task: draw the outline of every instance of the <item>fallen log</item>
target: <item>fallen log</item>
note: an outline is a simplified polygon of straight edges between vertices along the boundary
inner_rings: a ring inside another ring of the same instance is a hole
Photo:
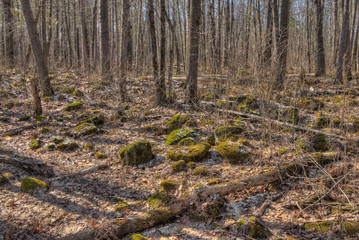
[[[253,119],[260,121],[265,121],[278,126],[282,126],[295,129],[298,130],[311,132],[316,133],[320,133],[330,137],[347,141],[354,142],[358,142],[359,144],[359,138],[351,138],[340,135],[333,134],[320,130],[304,127],[290,123],[283,122],[276,120],[271,119],[266,117],[252,114],[239,112],[237,111],[216,108],[216,111],[229,114],[236,116],[241,116]],[[215,106],[215,103],[211,102],[202,101],[201,104],[213,106]]]
[[[1,133],[1,135],[2,137],[7,136],[11,136],[16,135],[24,131],[25,130],[36,128],[38,127],[46,124],[46,122],[39,122],[41,123],[37,123],[16,128],[5,131]]]
[[[40,160],[26,156],[21,155],[8,149],[6,149],[2,147],[0,147],[0,162],[13,165],[33,174],[45,177],[54,177],[55,173],[53,169],[44,162]]]
[[[314,154],[305,155],[301,161],[289,163],[272,171],[243,179],[239,179],[228,182],[215,185],[201,187],[193,190],[191,194],[183,196],[180,198],[172,202],[169,206],[156,208],[136,216],[124,218],[119,218],[113,221],[111,227],[111,232],[118,237],[122,237],[132,233],[140,232],[157,225],[167,223],[185,210],[193,204],[202,200],[206,200],[211,196],[216,194],[223,195],[242,190],[283,180],[290,176],[296,175],[303,171],[303,165],[308,166],[312,166],[317,164],[322,165],[338,160],[340,156],[338,153],[312,153]],[[96,236],[96,232],[92,230],[85,230],[63,238],[61,240],[74,240],[91,239]],[[102,235],[103,239],[107,239],[106,236]]]

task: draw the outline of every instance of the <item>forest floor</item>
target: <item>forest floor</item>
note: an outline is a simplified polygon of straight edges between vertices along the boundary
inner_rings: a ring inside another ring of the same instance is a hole
[[[0,174],[8,174],[9,181],[0,185],[0,239],[59,239],[85,229],[112,231],[107,226],[115,219],[147,212],[152,207],[146,200],[152,195],[160,191],[160,183],[165,179],[175,180],[178,184],[177,189],[167,193],[176,199],[197,184],[206,184],[212,179],[217,182],[225,182],[257,175],[276,168],[287,162],[295,161],[309,148],[298,147],[298,141],[303,140],[309,143],[313,133],[309,131],[297,131],[293,128],[278,126],[269,121],[234,116],[217,110],[227,108],[238,111],[237,106],[242,104],[241,111],[279,120],[278,111],[293,106],[299,109],[298,125],[311,129],[316,127],[330,134],[345,137],[348,141],[329,136],[326,151],[341,152],[341,160],[322,167],[310,167],[302,174],[288,178],[277,184],[269,184],[255,187],[221,196],[222,201],[215,215],[205,210],[213,199],[194,204],[172,221],[139,233],[150,239],[251,239],[259,237],[237,229],[238,221],[256,214],[261,226],[266,229],[266,239],[358,239],[358,232],[346,229],[342,223],[350,220],[358,231],[359,191],[358,179],[359,169],[359,145],[356,134],[359,130],[359,87],[357,79],[344,85],[335,85],[330,77],[317,79],[309,76],[302,83],[296,75],[290,76],[287,90],[278,93],[267,91],[268,83],[253,83],[242,81],[231,82],[202,77],[199,86],[200,99],[216,103],[205,107],[193,109],[184,104],[183,77],[175,77],[176,104],[160,107],[153,107],[153,83],[150,77],[139,77],[128,79],[128,91],[131,102],[126,106],[119,102],[118,86],[101,86],[95,76],[87,77],[73,71],[64,71],[52,74],[55,93],[53,97],[43,99],[44,119],[45,125],[26,130],[17,135],[0,137],[0,145],[17,153],[43,161],[61,176],[102,164],[109,164],[108,168],[86,174],[53,181],[8,164],[0,163]],[[166,153],[173,146],[164,146],[168,133],[162,131],[175,114],[187,115],[190,119],[182,128],[196,128],[197,133],[196,142],[207,141],[217,127],[229,125],[238,125],[246,129],[240,136],[248,141],[246,148],[251,153],[249,158],[237,164],[231,164],[212,147],[202,161],[195,164],[207,167],[204,175],[193,175],[194,170],[188,167],[179,172],[173,172]],[[11,129],[36,123],[36,119],[23,117],[32,114],[32,98],[29,92],[28,78],[24,81],[21,74],[9,71],[3,74],[0,86],[0,125],[1,133]],[[140,139],[146,139],[151,143],[155,158],[150,162],[137,167],[124,165],[119,162],[118,150]],[[71,130],[85,119],[100,114],[104,116],[104,123],[99,125],[99,133],[82,137]],[[48,188],[37,188],[26,193],[21,192],[21,180],[26,177],[35,177],[48,183]],[[70,152],[47,148],[55,138],[76,142],[80,146]],[[80,110],[64,111],[67,104],[83,100]],[[131,208],[124,211],[115,211],[115,206],[120,202],[126,202]],[[37,138],[41,140],[41,147],[33,151],[28,144]],[[329,222],[315,229],[306,223]],[[120,109],[124,114],[120,119],[115,117]]]

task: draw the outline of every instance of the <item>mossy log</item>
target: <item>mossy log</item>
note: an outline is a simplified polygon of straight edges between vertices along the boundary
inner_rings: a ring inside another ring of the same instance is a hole
[[[18,134],[24,131],[24,130],[33,129],[44,125],[48,123],[46,122],[42,122],[34,124],[33,124],[20,127],[8,130],[1,133],[1,135],[2,137],[7,136],[13,136]]]
[[[144,230],[155,226],[159,224],[164,224],[175,218],[179,214],[187,209],[188,207],[197,202],[208,199],[211,195],[218,194],[223,195],[242,190],[279,181],[291,176],[299,174],[303,169],[303,165],[308,166],[312,166],[316,163],[321,165],[337,160],[340,154],[334,153],[329,154],[323,153],[318,157],[315,153],[304,156],[302,161],[289,163],[278,169],[258,175],[232,181],[208,186],[204,185],[200,188],[196,188],[192,193],[175,200],[166,207],[162,206],[136,216],[132,216],[125,218],[119,218],[113,221],[111,226],[117,237],[122,237],[131,233],[140,232]],[[96,234],[93,231],[87,230],[64,238],[63,240],[89,239]]]
[[[280,121],[267,118],[263,116],[260,116],[248,113],[244,113],[236,111],[217,108],[216,107],[216,111],[221,112],[226,114],[230,114],[236,116],[241,116],[253,119],[260,121],[266,121],[278,126],[282,126],[295,129],[298,130],[316,133],[320,133],[325,135],[329,137],[333,137],[334,138],[352,142],[356,142],[359,143],[359,138],[352,138],[334,134],[328,133],[324,131],[301,126],[290,123]],[[215,103],[211,102],[202,101],[201,104],[209,106],[215,106]]]
[[[55,176],[55,173],[53,169],[44,162],[40,160],[21,155],[17,154],[17,153],[7,149],[0,147],[0,162],[7,164],[10,164],[21,168],[27,171],[36,175],[47,177],[51,177]]]

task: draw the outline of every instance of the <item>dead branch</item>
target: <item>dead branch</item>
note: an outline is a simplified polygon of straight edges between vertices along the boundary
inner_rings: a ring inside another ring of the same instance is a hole
[[[1,133],[1,135],[2,137],[7,136],[11,136],[16,135],[24,131],[25,130],[36,128],[40,126],[42,126],[46,124],[46,122],[39,122],[41,123],[37,123],[16,128],[5,131]]]

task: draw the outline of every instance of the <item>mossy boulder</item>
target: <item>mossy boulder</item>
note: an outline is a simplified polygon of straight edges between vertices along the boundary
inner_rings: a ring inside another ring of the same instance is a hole
[[[168,203],[171,199],[172,198],[168,195],[162,192],[160,192],[153,195],[147,199],[147,202],[150,204],[151,208],[157,208],[162,206]]]
[[[237,224],[238,231],[243,234],[255,239],[266,239],[269,237],[269,233],[261,223],[260,223],[256,217],[251,217],[247,219],[241,219]]]
[[[160,189],[161,191],[168,192],[177,188],[178,184],[177,182],[172,180],[166,179],[164,179],[160,184]]]
[[[115,211],[120,212],[130,211],[131,210],[130,205],[125,202],[120,202],[122,203],[117,204],[114,209]]]
[[[99,150],[101,151],[97,151],[95,154],[95,158],[97,159],[101,159],[105,158],[105,153],[104,155],[103,151]]]
[[[86,121],[87,123],[91,123],[97,126],[102,125],[104,124],[105,120],[105,119],[104,115],[100,114],[101,115],[97,115],[87,119]]]
[[[187,166],[191,169],[195,169],[196,167],[196,163],[191,161],[187,163]]]
[[[330,231],[334,226],[340,226],[343,233],[349,235],[354,235],[358,233],[359,231],[359,222],[355,221],[343,221],[339,222],[329,221],[322,221],[318,222],[312,223],[307,223],[304,225],[305,229],[314,229],[316,232],[321,233],[326,233]]]
[[[329,231],[335,224],[335,222],[333,221],[320,221],[322,222],[308,223],[307,223],[304,225],[305,229],[313,229],[317,232],[321,233],[325,233]]]
[[[212,134],[211,134],[206,138],[206,142],[208,142],[211,146],[215,146],[215,136],[213,132]]]
[[[82,149],[86,151],[93,150],[94,149],[94,145],[90,143],[85,145],[84,145]]]
[[[14,179],[16,177],[11,173],[7,172],[7,173],[2,174],[0,178],[0,185],[3,184],[4,184],[8,183],[10,179]]]
[[[31,142],[29,144],[30,149],[35,150],[40,148],[41,147],[41,143],[42,143],[40,139],[36,139]]]
[[[77,149],[78,147],[79,149],[79,145],[75,142],[71,140],[66,140],[68,141],[65,141],[56,146],[56,150],[63,151],[73,151]]]
[[[197,144],[194,138],[190,137],[186,138],[185,138],[179,141],[178,144],[180,146],[188,146]]]
[[[321,129],[329,126],[331,121],[329,117],[323,114],[319,113],[318,112],[317,117],[313,122],[307,124],[306,127],[313,127],[319,129]]]
[[[73,129],[78,135],[83,136],[94,134],[98,133],[98,128],[93,124],[85,122],[85,123],[80,124],[73,128]]]
[[[275,110],[275,116],[278,120],[291,123],[298,124],[300,119],[299,116],[299,109],[297,108],[279,108]]]
[[[172,118],[172,119],[167,122],[166,124],[170,132],[174,130],[182,127],[190,118],[188,116],[179,114],[175,114]]]
[[[208,143],[202,142],[195,145],[187,146],[175,146],[170,149],[167,153],[167,156],[170,160],[175,161],[183,160],[187,162],[198,162],[202,161],[209,150],[211,146]]]
[[[250,155],[250,154],[246,147],[242,144],[237,142],[225,141],[216,146],[215,149],[222,157],[228,160],[231,164],[235,164],[240,163],[246,160]]]
[[[172,172],[179,172],[185,169],[186,165],[186,162],[184,160],[180,160],[172,164],[171,165],[170,167]]]
[[[300,149],[304,151],[305,152],[313,152],[314,150],[313,144],[311,144],[311,143],[304,140],[298,140],[300,141],[296,141],[298,142],[296,143],[299,148]]]
[[[25,177],[27,178],[22,179],[21,184],[21,188],[22,192],[26,193],[29,192],[29,191],[39,187],[46,188],[47,188],[47,184],[44,182],[35,178]]]
[[[130,165],[135,166],[139,164],[146,163],[150,161],[154,158],[154,156],[152,152],[152,148],[150,142],[146,140],[139,140],[123,148],[119,151],[119,155],[120,161],[121,162],[126,165]]]
[[[258,111],[257,111],[260,107],[260,100],[259,102],[256,98],[252,97],[248,96],[245,101],[238,105],[237,110],[241,112],[247,113],[258,114]]]
[[[53,138],[49,141],[55,144],[59,144],[65,140],[62,138],[55,137]]]
[[[219,183],[220,181],[220,179],[218,178],[214,178],[212,179],[211,179],[207,181],[207,185],[214,185]]]
[[[132,234],[129,238],[129,240],[147,240],[149,239],[145,237],[140,234]]]
[[[209,167],[205,166],[201,165],[203,166],[199,166],[193,170],[193,175],[198,176],[204,176],[208,174],[208,168]]]
[[[76,91],[75,89],[72,93],[73,96],[78,97],[84,97],[85,94],[81,91],[76,89]]]
[[[354,222],[356,221],[343,221],[341,224],[342,230],[345,234],[350,235],[354,235],[359,232],[359,223],[358,221]]]
[[[46,146],[46,149],[50,150],[54,150],[56,148],[56,144],[51,142],[52,143],[48,143]]]
[[[325,105],[323,101],[322,100],[311,97],[304,97],[306,98],[301,98],[296,101],[296,105],[302,108],[304,108],[313,111],[317,111],[323,109]]]
[[[331,162],[333,162],[339,159],[340,158],[340,154],[337,152],[315,152],[304,156],[304,158],[307,162],[309,160],[313,160],[315,161],[321,165],[327,164]]]
[[[64,110],[67,111],[71,111],[78,110],[82,108],[83,104],[80,100],[79,102],[74,102],[66,106]]]
[[[311,137],[310,138],[309,142],[312,144],[314,149],[318,152],[323,152],[329,150],[329,145],[327,136],[321,133],[318,133]]]
[[[216,144],[218,144],[221,142],[229,140],[234,140],[239,138],[239,135],[245,130],[241,127],[237,126],[223,126],[215,129],[214,134]]]
[[[61,93],[66,94],[72,94],[75,90],[75,88],[73,87],[65,87],[67,88],[63,88],[61,91]]]
[[[186,129],[179,129],[172,131],[167,138],[165,144],[165,146],[174,145],[181,141],[183,139],[190,137],[194,137],[196,136],[196,132],[194,130]]]

